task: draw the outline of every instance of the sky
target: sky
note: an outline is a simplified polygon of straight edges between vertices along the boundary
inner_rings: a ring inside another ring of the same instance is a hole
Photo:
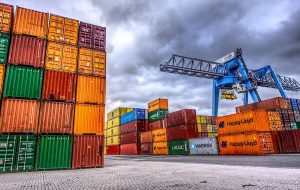
[[[211,114],[212,80],[208,79],[189,77],[160,72],[159,65],[164,63],[174,54],[183,55],[213,61],[238,48],[242,48],[244,61],[250,69],[257,69],[270,64],[278,74],[294,78],[300,81],[300,0],[270,0],[266,1],[254,0],[245,1],[235,0],[183,0],[179,1],[171,0],[160,1],[156,0],[42,0],[4,0],[5,3],[11,4],[68,17],[94,24],[107,27],[107,81],[106,110],[110,111],[114,108],[121,106],[147,108],[147,103],[157,98],[168,98],[170,112],[185,108],[197,109],[198,114]],[[219,115],[234,113],[235,107],[242,104],[242,96],[238,95],[238,100],[220,100]],[[278,90],[260,87],[258,91],[262,99],[280,96]],[[300,99],[300,92],[287,92],[289,97]]]

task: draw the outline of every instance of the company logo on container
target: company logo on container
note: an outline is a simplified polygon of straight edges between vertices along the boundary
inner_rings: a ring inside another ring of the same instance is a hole
[[[227,146],[227,141],[222,141],[221,146],[221,147],[226,148]]]
[[[225,124],[224,120],[223,122],[222,120],[219,124],[219,128],[224,128]]]

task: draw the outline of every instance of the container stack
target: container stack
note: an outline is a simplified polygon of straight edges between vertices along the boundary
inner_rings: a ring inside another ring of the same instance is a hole
[[[199,136],[200,137],[205,137],[214,138],[218,136],[216,124],[216,117],[213,116],[197,115],[197,125]]]
[[[120,154],[129,155],[136,155],[140,154],[140,136],[141,132],[144,132],[147,126],[147,121],[148,123],[147,116],[147,110],[143,109],[136,108],[131,111],[121,116],[121,123],[120,150]]]
[[[159,98],[155,100],[148,103],[148,127],[147,132],[148,130],[150,131],[163,128],[167,126],[164,126],[163,120],[168,113],[168,99]]]

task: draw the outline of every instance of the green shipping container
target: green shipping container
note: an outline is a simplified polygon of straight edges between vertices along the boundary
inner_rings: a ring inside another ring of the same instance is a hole
[[[9,47],[9,40],[10,36],[8,34],[4,33],[0,33],[0,63],[3,64],[7,62],[8,51]]]
[[[0,138],[0,168],[1,172],[24,171],[29,171],[34,169],[35,154],[36,136],[32,135],[16,135],[10,134],[12,135],[1,135]]]
[[[4,92],[3,96],[6,97],[20,98],[35,99],[40,99],[41,95],[42,86],[43,74],[43,70],[39,69],[30,68],[26,67],[9,65],[7,68],[5,82],[4,88]]]
[[[72,141],[72,137],[69,135],[43,135],[39,137],[38,143],[38,147],[36,159],[36,169],[41,170],[65,169],[69,169],[71,167],[71,163]]]
[[[300,129],[300,122],[297,122],[296,126],[297,124],[297,129]]]
[[[168,110],[160,109],[158,110],[156,110],[148,113],[148,122],[152,122],[162,119],[168,114]]]
[[[169,141],[168,143],[168,147],[169,155],[189,155],[189,149],[188,144],[189,144],[187,140],[178,140],[174,141]]]

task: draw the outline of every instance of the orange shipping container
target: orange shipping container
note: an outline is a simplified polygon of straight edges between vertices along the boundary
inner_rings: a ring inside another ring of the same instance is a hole
[[[2,65],[1,63],[0,68],[0,94],[2,94],[3,87],[3,83],[5,74],[5,65]]]
[[[166,141],[167,139],[166,128],[162,128],[164,129],[160,129],[154,130],[152,132],[153,142],[155,142]]]
[[[168,99],[165,99],[159,98],[153,101],[148,103],[148,112],[150,112],[160,109],[168,109]]]
[[[154,142],[153,145],[153,155],[168,155],[168,146],[166,141],[162,142]]]
[[[78,76],[77,87],[76,102],[79,103],[90,103],[105,104],[106,85],[106,81],[105,78],[94,77],[92,76],[86,76],[80,75]]]
[[[106,64],[106,53],[103,51],[94,50],[85,48],[79,48],[79,53],[78,72],[81,74],[86,74],[90,75],[101,76],[105,77],[106,72],[105,68]]]
[[[40,118],[39,133],[56,133],[71,134],[73,131],[74,109],[74,104],[70,103],[56,102],[43,102],[41,106]]]
[[[11,25],[13,16],[13,6],[11,5],[6,4],[2,3],[0,3],[0,31],[3,32],[10,33],[11,29]]]
[[[47,50],[46,54],[46,68],[48,69],[55,70],[59,70],[67,72],[76,72],[77,66],[77,53],[78,55],[77,47],[75,46],[63,44],[55,42],[48,42]]]
[[[140,135],[140,142],[143,143],[151,143],[152,141],[152,131],[148,131],[146,132],[142,132]]]
[[[39,12],[37,11],[19,7],[17,7],[13,28],[13,33],[18,34],[23,34],[37,37],[41,38],[45,38],[47,37],[48,25],[48,13]]]
[[[37,131],[38,124],[38,120],[40,105],[39,101],[34,100],[14,99],[4,99],[2,103],[1,114],[1,123],[0,132],[7,133],[13,132],[20,133],[36,133]]]
[[[48,39],[51,40],[64,43],[73,45],[77,45],[78,37],[78,31],[79,21],[77,20],[72,19],[59,16],[52,14],[50,14],[49,29],[48,35]]]
[[[74,134],[78,135],[85,134],[92,134],[103,135],[104,131],[104,121],[105,107],[102,105],[81,104],[76,104],[75,113],[75,115]]]
[[[242,133],[236,134],[231,135],[219,136],[219,140],[220,154],[223,155],[257,155],[270,154],[274,153],[274,151],[271,134],[268,132],[250,132],[246,133]]]

